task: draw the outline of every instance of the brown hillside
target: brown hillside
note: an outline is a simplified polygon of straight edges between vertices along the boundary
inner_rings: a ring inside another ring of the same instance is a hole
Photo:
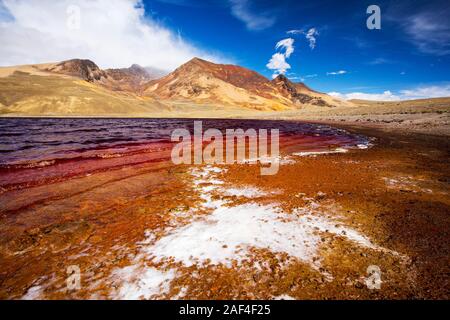
[[[311,90],[302,84],[294,84],[282,75],[271,81],[254,71],[239,66],[231,65],[215,64],[198,58],[194,58],[168,75],[160,79],[151,81],[145,87],[144,94],[163,100],[172,100],[191,101],[197,103],[213,103],[233,105],[260,110],[283,110],[296,109],[308,105],[324,107],[332,107],[344,103],[328,96]]]

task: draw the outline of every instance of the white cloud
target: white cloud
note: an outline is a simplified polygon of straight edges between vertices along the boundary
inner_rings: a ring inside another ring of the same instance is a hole
[[[287,31],[287,34],[296,35],[304,33],[303,30],[294,29],[292,30]]]
[[[292,53],[294,52],[294,48],[293,43],[294,45],[294,39],[290,38],[287,38],[280,41],[276,44],[276,49],[285,49],[285,54],[284,54],[286,58],[289,58]]]
[[[370,65],[376,65],[389,64],[393,63],[393,61],[380,57],[378,58],[376,58],[369,62]]]
[[[0,15],[0,65],[6,65],[29,64],[47,62],[53,62],[75,58],[82,58],[91,59],[102,67],[124,67],[136,63],[145,66],[155,67],[161,69],[171,70],[195,56],[218,62],[223,60],[184,41],[181,36],[162,26],[153,19],[145,16],[145,11],[141,0],[80,0],[75,2],[71,0],[2,0],[3,7],[7,9],[9,18],[4,15]],[[70,14],[67,9],[74,4],[80,9],[80,23],[78,29],[70,28]]]
[[[347,73],[347,71],[343,70],[338,70],[340,71],[332,72],[327,72],[327,75],[342,75]]]
[[[320,35],[319,34],[318,32],[315,28],[310,28],[306,34],[306,38],[309,42],[310,48],[313,49],[315,48],[316,44],[316,36]]]
[[[309,45],[312,50],[316,47],[317,37],[319,34],[319,33],[316,28],[311,28],[306,32],[304,31],[299,29],[295,29],[287,31],[286,33],[290,35],[305,35],[305,38],[309,41]]]
[[[287,70],[291,68],[291,67],[286,61],[285,55],[281,53],[275,53],[272,57],[267,65],[267,67],[271,70],[275,70],[273,76],[274,77],[275,77],[280,74],[285,74]]]
[[[275,47],[277,50],[284,49],[284,53],[276,52],[278,53],[273,54],[269,62],[266,66],[271,70],[274,70],[272,77],[275,77],[280,74],[285,74],[287,70],[292,67],[286,62],[287,57],[288,59],[294,51],[294,39],[290,38],[286,38],[278,42]]]
[[[343,94],[338,92],[332,92],[328,93],[329,95],[340,98],[340,99],[349,100],[355,99],[368,100],[387,101],[391,101],[400,100],[400,98],[392,93],[391,91],[384,91],[386,92],[375,94],[374,94],[358,92]]]
[[[450,97],[450,84],[446,85],[436,86],[421,87],[413,89],[407,90],[402,90],[400,91],[402,99],[403,100],[430,98],[446,97]]]
[[[327,94],[337,97],[345,100],[358,99],[368,100],[387,101],[409,100],[420,99],[434,98],[445,97],[450,97],[450,84],[444,84],[446,85],[419,87],[415,88],[406,90],[401,90],[397,93],[393,93],[390,91],[385,91],[382,93],[365,93],[359,92],[347,93],[331,92]]]
[[[251,1],[247,0],[229,0],[231,5],[231,13],[238,19],[245,23],[247,29],[255,31],[266,29],[272,26],[276,21],[276,17],[268,13],[255,13],[251,11]]]

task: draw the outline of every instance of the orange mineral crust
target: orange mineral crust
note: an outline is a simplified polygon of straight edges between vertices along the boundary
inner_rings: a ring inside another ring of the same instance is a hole
[[[140,141],[114,141],[99,148],[98,140],[81,151],[66,141],[64,149],[30,153],[4,152],[0,174],[0,299],[353,299],[448,298],[449,217],[450,199],[448,195],[449,170],[448,166],[449,146],[446,138],[383,132],[372,129],[356,128],[331,129],[322,125],[306,130],[303,123],[272,122],[268,125],[240,120],[222,122],[223,127],[255,126],[280,127],[280,167],[277,175],[261,176],[259,164],[175,165],[170,161],[170,129],[153,139],[154,131]],[[80,287],[75,289],[68,287],[69,271],[74,265],[80,272]],[[380,271],[379,288],[372,288],[368,271],[370,265]],[[142,123],[125,122],[121,126],[142,127]]]

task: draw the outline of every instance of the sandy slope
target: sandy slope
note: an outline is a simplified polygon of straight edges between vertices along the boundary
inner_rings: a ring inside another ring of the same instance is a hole
[[[0,67],[0,78],[2,78],[10,76],[17,72],[27,73],[31,75],[48,76],[52,75],[52,73],[47,71],[46,70],[53,67],[56,64],[52,63],[48,63],[46,64],[24,65],[16,66],[4,67]],[[66,76],[67,79],[70,76]],[[63,77],[63,75],[60,76]]]
[[[5,116],[119,116],[129,115],[142,116],[164,110],[169,111],[163,105],[150,98],[139,97],[132,94],[122,94],[113,92],[99,86],[74,78],[63,76],[30,74],[21,72],[17,72],[9,76],[0,78],[0,115]]]

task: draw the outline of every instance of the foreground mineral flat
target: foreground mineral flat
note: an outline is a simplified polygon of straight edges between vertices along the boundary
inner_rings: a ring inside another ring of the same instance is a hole
[[[273,176],[261,176],[257,165],[173,166],[170,162],[142,163],[18,190],[3,190],[0,196],[0,299],[56,299],[65,298],[88,299],[319,299],[448,298],[450,290],[448,257],[450,199],[448,193],[449,172],[448,165],[449,146],[446,137],[386,133],[372,129],[352,129],[376,139],[372,148],[338,153],[307,154],[284,148],[279,173]],[[67,288],[68,272],[73,265],[80,270],[80,289]],[[380,289],[370,286],[368,267],[380,270]]]

